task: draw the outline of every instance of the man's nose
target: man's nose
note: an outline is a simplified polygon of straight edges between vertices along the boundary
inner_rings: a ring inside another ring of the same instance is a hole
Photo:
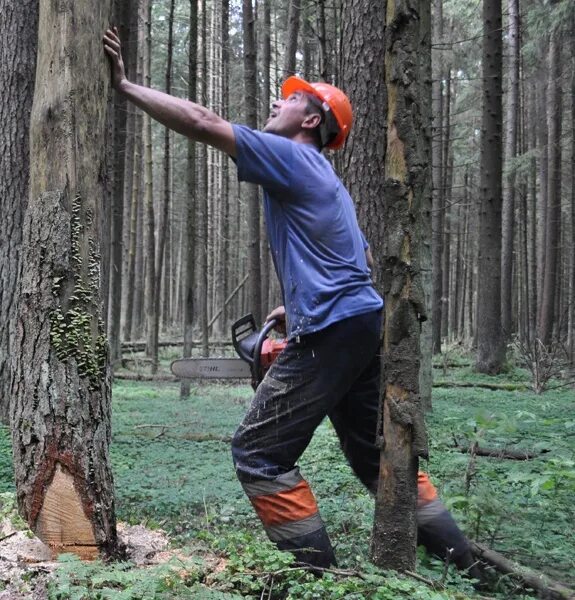
[[[272,108],[275,109],[280,107],[283,102],[281,99],[277,99],[273,102],[272,103]]]

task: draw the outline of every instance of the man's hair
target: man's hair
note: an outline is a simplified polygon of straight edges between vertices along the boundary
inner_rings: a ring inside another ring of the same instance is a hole
[[[306,93],[307,104],[305,110],[306,114],[319,114],[320,118],[320,123],[314,128],[312,132],[316,146],[321,150],[335,138],[339,132],[339,126],[335,118],[330,110],[325,110],[321,100],[312,94]]]

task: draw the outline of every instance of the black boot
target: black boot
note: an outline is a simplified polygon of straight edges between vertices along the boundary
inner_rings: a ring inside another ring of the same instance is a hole
[[[337,566],[335,555],[327,531],[323,527],[315,531],[295,538],[276,542],[279,549],[291,552],[295,556],[297,563],[312,568],[313,573],[320,575],[322,571],[313,569],[315,567],[324,569]]]

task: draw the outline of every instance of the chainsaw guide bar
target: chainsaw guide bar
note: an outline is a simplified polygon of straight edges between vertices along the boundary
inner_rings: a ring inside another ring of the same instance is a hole
[[[170,367],[173,374],[177,377],[185,379],[207,378],[222,379],[242,379],[251,377],[250,365],[246,362],[240,359],[228,358],[185,358],[173,361]]]

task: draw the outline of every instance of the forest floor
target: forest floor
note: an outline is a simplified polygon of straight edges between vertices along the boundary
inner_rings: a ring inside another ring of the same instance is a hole
[[[457,573],[419,550],[416,577],[381,572],[367,561],[374,503],[353,476],[341,454],[333,428],[325,421],[299,463],[314,490],[338,554],[339,569],[318,579],[290,565],[291,555],[280,553],[269,544],[235,477],[228,444],[252,396],[248,385],[215,383],[195,386],[189,399],[180,400],[178,383],[117,381],[113,389],[113,440],[111,452],[116,488],[116,506],[122,538],[128,546],[128,560],[116,564],[82,563],[65,554],[56,564],[31,548],[35,543],[15,513],[9,431],[0,428],[0,517],[5,520],[0,535],[0,599],[185,598],[224,600],[236,598],[275,599],[404,599],[532,598],[513,577],[492,575],[490,588],[479,593]],[[431,460],[420,466],[429,472],[443,499],[470,538],[484,543],[506,556],[575,589],[575,395],[572,388],[561,388],[537,395],[528,390],[528,373],[516,368],[496,378],[477,376],[462,358],[445,370],[435,368],[436,380],[453,383],[502,383],[501,389],[445,387],[433,389],[434,411],[428,415]],[[454,448],[476,443],[481,447],[518,449],[538,455],[523,461],[475,456]]]

